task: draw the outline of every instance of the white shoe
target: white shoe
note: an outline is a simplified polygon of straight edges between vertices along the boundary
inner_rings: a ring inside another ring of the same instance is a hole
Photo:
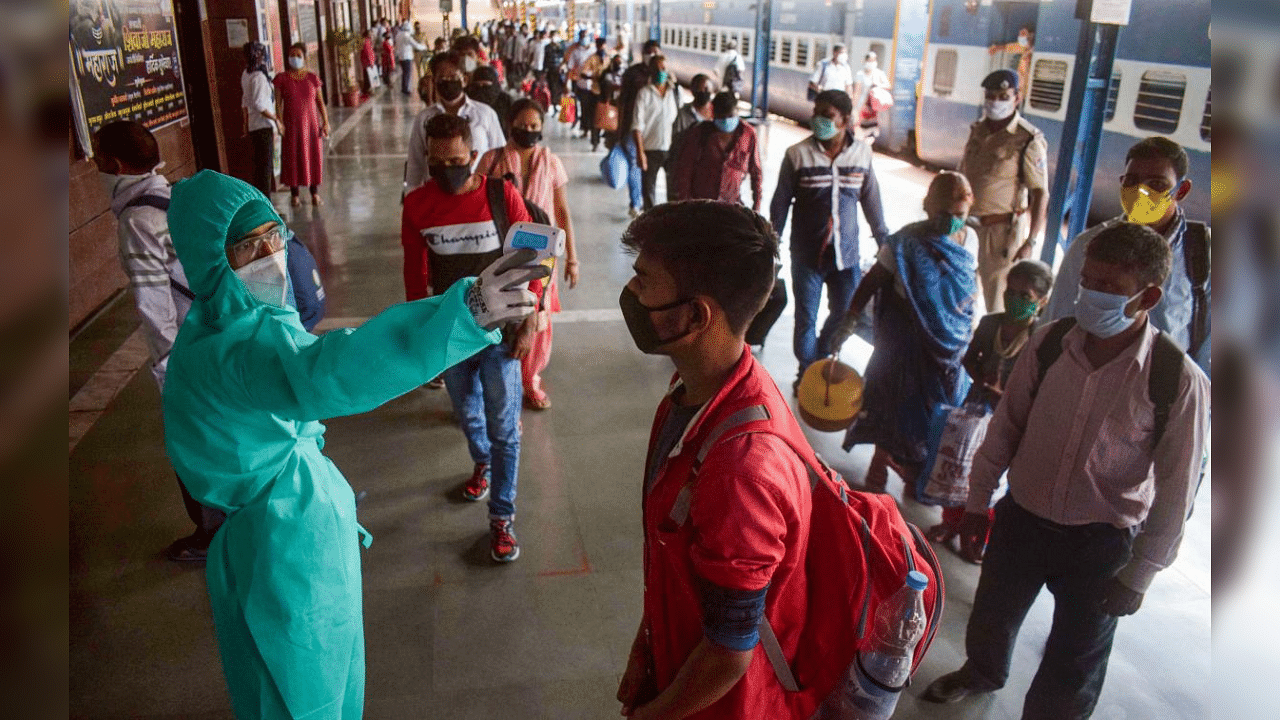
[[[641,213],[638,209],[634,207],[630,207],[628,213],[629,211],[629,217],[633,219],[638,218]]]

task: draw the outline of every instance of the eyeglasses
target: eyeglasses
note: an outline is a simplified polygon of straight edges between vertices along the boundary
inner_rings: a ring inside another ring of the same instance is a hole
[[[286,241],[286,228],[282,225],[277,224],[264,233],[243,239],[228,247],[227,251],[228,257],[234,268],[243,267],[258,258],[264,256],[263,247],[267,250],[266,254],[273,254],[284,250]]]
[[[1161,193],[1169,191],[1179,183],[1170,184],[1167,179],[1162,177],[1144,178],[1134,174],[1124,174],[1119,177],[1119,182],[1121,186],[1127,188],[1136,186],[1140,184],[1145,184],[1153,190]]]

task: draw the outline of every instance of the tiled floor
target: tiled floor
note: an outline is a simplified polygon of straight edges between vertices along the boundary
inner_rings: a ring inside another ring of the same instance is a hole
[[[366,715],[371,718],[616,718],[615,688],[640,614],[641,587],[638,485],[652,414],[671,373],[669,362],[637,353],[616,311],[616,295],[631,273],[617,241],[627,220],[625,192],[612,192],[597,178],[598,155],[552,122],[546,135],[570,174],[569,194],[582,262],[582,285],[562,295],[567,312],[556,325],[555,352],[545,378],[555,406],[548,413],[525,413],[518,523],[523,549],[519,562],[497,568],[487,560],[485,509],[458,501],[456,491],[471,467],[444,393],[420,388],[368,414],[329,421],[326,450],[357,489],[369,491],[359,514],[376,539],[364,556],[368,680]],[[145,369],[126,382],[71,454],[71,716],[86,718],[230,718],[201,570],[166,563],[159,551],[188,527],[163,449],[158,392]],[[419,107],[396,96],[376,99],[330,148],[322,209],[290,211],[283,195],[276,198],[288,223],[311,244],[326,279],[332,325],[358,321],[402,299],[398,204],[408,124]],[[1208,491],[1204,491],[1177,564],[1159,576],[1139,614],[1122,621],[1098,718],[1113,720],[1200,718],[1207,714],[1210,633]],[[947,614],[939,638],[899,708],[901,718],[1015,718],[1039,657],[1053,607],[1047,593],[1031,611],[1016,652],[1014,675],[1005,691],[974,702],[941,708],[915,699],[929,681],[962,661],[964,627],[979,570],[942,551],[948,586]],[[74,340],[71,351],[72,393],[81,389],[137,327],[126,297]],[[891,228],[916,218],[929,173],[883,156],[876,160]],[[781,385],[794,376],[789,312],[774,328],[762,359]],[[870,457],[866,448],[843,454],[834,435],[810,434],[814,445],[847,476],[860,478]],[[771,127],[766,162],[766,207],[784,148],[804,134],[783,121]],[[920,525],[935,523],[937,511],[905,500],[904,513]],[[855,365],[864,364],[868,347],[856,339],[845,351]]]

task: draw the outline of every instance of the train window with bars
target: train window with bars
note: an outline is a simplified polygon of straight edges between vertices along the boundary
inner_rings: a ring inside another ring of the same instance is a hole
[[[951,19],[952,9],[949,5],[940,9],[937,35],[940,37],[948,37],[951,33]]]
[[[1104,115],[1104,122],[1108,122],[1112,121],[1116,113],[1118,98],[1122,75],[1121,71],[1117,71],[1113,73],[1109,86],[1106,105]]]
[[[771,36],[769,51],[769,62],[773,63],[777,61],[778,53],[778,40],[776,36]]]
[[[1202,139],[1207,142],[1211,142],[1212,126],[1211,128],[1212,114],[1212,89],[1210,89],[1206,99],[1202,121],[1200,127],[1200,135]]]
[[[1032,108],[1051,112],[1055,112],[1061,108],[1066,88],[1066,82],[1068,65],[1066,61],[1041,59],[1035,62],[1029,101]]]
[[[751,45],[751,35],[746,33],[741,36],[740,45],[740,54],[745,60],[751,57],[752,48]]]
[[[710,44],[708,49],[712,52],[717,52],[719,47],[719,43],[720,33],[714,32],[710,34],[709,40]]]
[[[789,36],[782,39],[780,56],[779,57],[779,63],[786,65],[791,63],[792,55],[793,41]]]
[[[823,40],[814,40],[813,67],[816,69],[823,59],[827,58],[829,53],[829,47],[827,42]]]
[[[948,96],[954,91],[958,56],[957,50],[947,49],[939,49],[935,56],[935,64],[933,84],[934,92],[940,96]]]
[[[1142,75],[1135,108],[1134,123],[1136,127],[1143,130],[1165,134],[1172,134],[1177,130],[1181,117],[1181,110],[1186,90],[1186,74],[1161,70],[1149,70]]]
[[[798,67],[807,69],[809,66],[809,44],[811,42],[807,39],[798,39],[795,54],[795,63]]]
[[[699,49],[703,50],[707,50],[708,46],[708,34],[705,30],[699,33],[700,36]]]
[[[686,28],[683,33],[683,39],[682,46],[686,48],[692,47],[692,31]]]

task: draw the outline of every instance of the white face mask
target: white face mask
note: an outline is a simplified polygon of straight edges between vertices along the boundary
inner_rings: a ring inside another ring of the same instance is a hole
[[[469,74],[475,71],[477,67],[477,61],[473,58],[469,56],[464,56],[463,61],[463,71]]]
[[[877,61],[866,61],[864,64],[864,70],[868,72],[874,71],[877,67]]]
[[[997,121],[1006,119],[1012,115],[1016,108],[1016,99],[1008,100],[986,100],[984,103],[984,111],[986,118]]]
[[[266,304],[280,308],[288,308],[287,300],[289,289],[286,252],[282,250],[249,263],[234,271],[254,298]]]
[[[288,61],[289,67],[295,70],[303,69],[305,63],[303,57],[293,56],[289,56]]]
[[[1125,309],[1129,303],[1142,296],[1142,292],[1130,297],[1093,290],[1080,286],[1075,308],[1077,323],[1088,333],[1102,339],[1113,337],[1130,328],[1137,319],[1125,314]]]
[[[835,56],[835,62],[842,65],[846,63],[847,59],[847,53],[840,53]]]
[[[1029,37],[1025,35],[1020,35],[1017,41],[1020,46],[1024,47],[1028,47],[1030,43]]]

